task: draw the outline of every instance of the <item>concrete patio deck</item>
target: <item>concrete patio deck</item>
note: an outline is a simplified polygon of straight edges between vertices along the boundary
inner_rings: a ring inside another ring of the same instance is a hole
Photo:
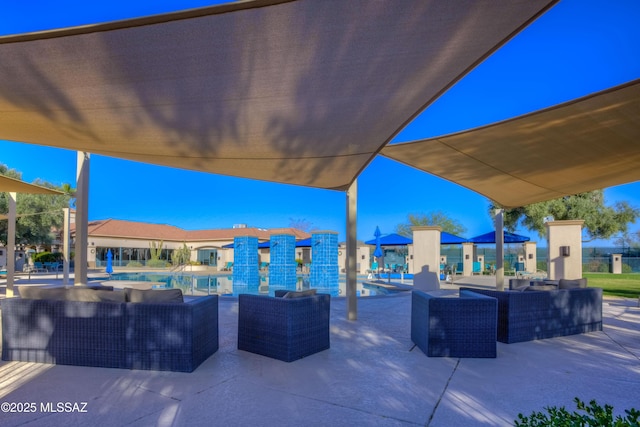
[[[0,403],[4,404],[0,417],[1,426],[152,426],[216,425],[233,426],[376,426],[510,426],[521,412],[526,415],[549,406],[564,406],[575,410],[574,397],[613,405],[615,414],[623,414],[625,409],[640,407],[640,309],[636,300],[606,299],[604,303],[604,331],[516,344],[497,343],[497,359],[429,358],[410,341],[410,293],[406,292],[395,296],[363,298],[358,301],[358,321],[346,321],[346,304],[343,298],[332,298],[331,349],[294,362],[288,363],[237,350],[237,298],[220,298],[220,349],[192,373],[136,371],[0,361]],[[493,286],[492,277],[459,278],[454,285],[443,285],[442,293],[455,292],[459,285]],[[34,404],[35,413],[4,412],[7,403]],[[77,409],[85,412],[54,412],[58,402],[70,403],[69,409]]]

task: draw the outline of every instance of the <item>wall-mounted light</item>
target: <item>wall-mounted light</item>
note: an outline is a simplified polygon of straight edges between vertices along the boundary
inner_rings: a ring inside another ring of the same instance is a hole
[[[410,259],[413,260],[413,255],[410,255]]]
[[[617,261],[615,262],[619,261],[619,257],[615,256],[617,257],[614,257],[614,261]]]
[[[363,261],[365,259],[365,255],[362,255],[361,259],[362,258]]]
[[[465,260],[468,260],[469,258],[469,254],[465,254]]]
[[[568,246],[560,246],[560,255],[564,257],[566,257],[570,256],[570,247]]]
[[[533,254],[531,253],[528,254],[528,259],[533,259]]]

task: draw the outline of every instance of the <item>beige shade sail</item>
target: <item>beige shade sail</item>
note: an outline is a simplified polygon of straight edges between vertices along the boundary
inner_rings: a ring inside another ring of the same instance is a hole
[[[31,194],[41,194],[60,195],[65,193],[56,190],[50,189],[40,186],[31,184],[12,178],[0,174],[0,192],[30,193]]]
[[[179,168],[328,189],[345,190],[386,143],[427,106],[493,52],[553,5],[557,0],[368,1],[274,0],[241,2],[135,20],[0,38],[0,139],[44,145]]]
[[[380,152],[385,156],[453,182],[484,195],[503,206],[510,208],[640,180],[640,79],[570,102],[502,122],[446,136],[387,146]]]

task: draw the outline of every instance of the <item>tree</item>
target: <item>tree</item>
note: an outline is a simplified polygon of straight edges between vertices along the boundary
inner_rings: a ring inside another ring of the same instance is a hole
[[[55,238],[56,233],[62,228],[63,218],[63,213],[62,209],[69,206],[70,195],[49,195],[20,193],[16,200],[16,243],[30,245],[34,244],[49,245]],[[21,179],[21,173],[12,169],[8,169],[6,165],[0,165],[0,174],[17,179]],[[0,193],[0,212],[8,213],[8,193]],[[7,221],[0,221],[0,240],[6,244],[8,227]],[[33,184],[52,189],[58,190],[62,189],[42,180],[35,180]]]
[[[466,232],[466,228],[456,220],[452,219],[448,215],[441,211],[433,211],[426,213],[413,213],[407,215],[407,223],[399,224],[396,227],[396,233],[408,237],[412,237],[412,232],[411,227],[416,226],[440,226],[444,232],[447,232],[456,235],[461,235]]]
[[[305,219],[295,218],[297,219],[291,218],[289,218],[289,227],[297,229],[308,233],[315,229],[315,228],[312,222],[308,221]]]
[[[552,216],[555,220],[584,220],[584,229],[587,237],[587,241],[595,239],[607,239],[618,233],[627,233],[629,223],[634,223],[640,214],[640,210],[632,207],[625,201],[616,203],[612,206],[605,206],[604,194],[603,190],[597,190],[516,208],[504,210],[504,228],[513,232],[520,223],[529,230],[535,231],[541,236],[546,235],[545,218]],[[489,214],[493,217],[494,210],[502,207],[492,202],[489,207]]]
[[[630,233],[626,232],[623,232],[613,241],[614,245],[621,247],[623,254],[626,246],[627,249],[627,254],[635,242],[633,237]]]

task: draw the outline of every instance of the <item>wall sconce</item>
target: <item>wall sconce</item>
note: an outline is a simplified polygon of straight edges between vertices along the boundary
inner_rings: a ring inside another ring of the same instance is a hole
[[[413,260],[413,255],[410,255],[410,259]]]
[[[619,257],[615,256],[617,257],[614,257],[614,261],[617,261],[615,262],[619,261]]]
[[[566,257],[570,256],[570,247],[568,246],[560,246],[560,255],[564,257]]]
[[[363,261],[365,259],[365,255],[362,255],[361,258]]]
[[[531,253],[528,254],[528,259],[533,259],[533,254]]]
[[[469,254],[465,254],[465,260],[468,260],[469,258]]]

